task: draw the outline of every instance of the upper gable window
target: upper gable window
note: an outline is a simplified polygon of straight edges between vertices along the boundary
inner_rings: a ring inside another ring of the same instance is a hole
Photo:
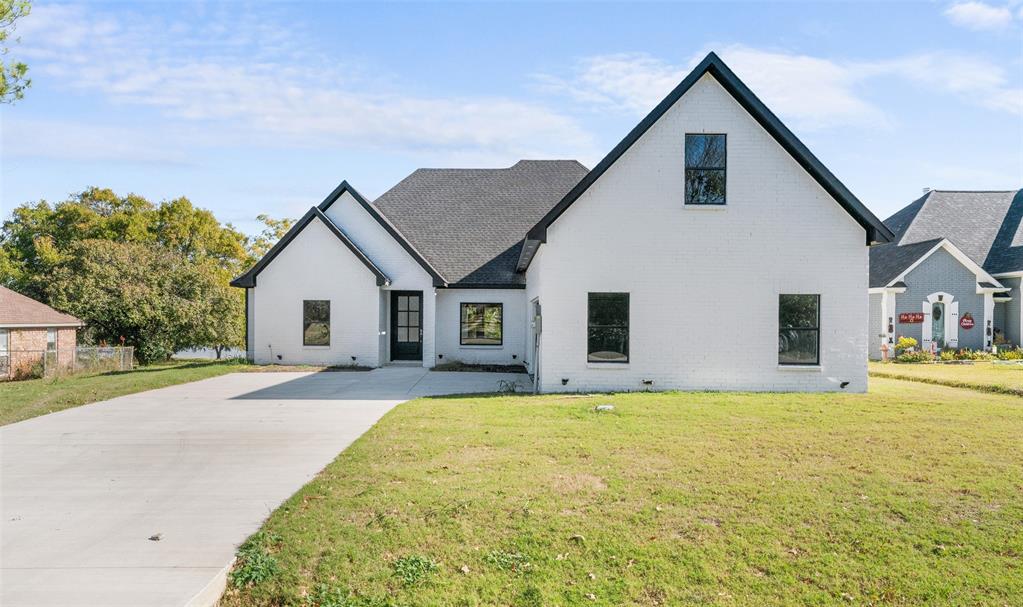
[[[726,201],[726,134],[685,134],[685,204],[700,205],[724,205]]]

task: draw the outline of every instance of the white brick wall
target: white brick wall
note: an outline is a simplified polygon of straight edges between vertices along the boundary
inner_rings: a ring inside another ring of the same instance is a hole
[[[434,366],[435,343],[435,290],[432,283],[432,278],[377,221],[366,212],[350,193],[346,192],[325,212],[391,280],[390,290],[423,291],[423,366],[430,367]],[[389,361],[389,338],[384,334],[380,342],[380,363]],[[389,315],[389,305],[389,301],[375,303],[384,315]],[[384,317],[384,331],[388,331],[389,320]],[[375,320],[374,327],[379,327]]]
[[[525,290],[521,289],[437,289],[436,352],[444,357],[436,362],[460,361],[468,363],[523,364],[526,333]],[[461,302],[474,303],[502,303],[504,319],[503,326],[503,344],[499,346],[460,346],[460,307]]]
[[[314,219],[305,228],[258,276],[250,304],[253,331],[250,335],[250,343],[256,363],[307,364],[352,364],[351,356],[356,356],[358,365],[376,366],[379,361],[378,318],[379,291],[374,274],[318,219]],[[306,299],[331,300],[331,335],[329,347],[303,346],[303,303]]]
[[[835,390],[846,380],[849,390],[866,390],[867,328],[867,253],[864,230],[709,76],[705,76],[549,228],[547,242],[529,270],[527,300],[538,295],[543,308],[541,372],[543,390],[643,390],[642,379],[653,379],[657,389]],[[821,370],[780,370],[777,361],[778,296],[782,293],[819,293],[821,297]],[[623,291],[631,293],[630,365],[596,367],[586,363],[586,310],[589,291]],[[727,207],[714,209],[683,207],[684,134],[688,133],[727,133]]]

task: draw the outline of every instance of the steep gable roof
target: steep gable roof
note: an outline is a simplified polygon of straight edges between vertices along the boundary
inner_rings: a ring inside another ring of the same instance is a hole
[[[524,285],[524,276],[516,271],[519,250],[526,232],[587,174],[587,168],[574,160],[522,160],[510,167],[498,169],[418,169],[375,200],[370,206],[378,210],[439,272],[450,287],[520,287]]]
[[[80,326],[84,324],[81,320],[69,314],[62,313],[47,305],[0,285],[0,327],[27,326]]]
[[[346,181],[342,181],[340,185],[325,198],[318,206],[320,211],[325,212],[347,191],[358,203],[400,246],[432,277],[434,286],[444,286],[447,282],[436,269],[403,234],[399,232],[391,221],[381,215],[376,208]]]
[[[374,274],[378,286],[389,284],[390,280],[358,247],[334,222],[317,207],[312,207],[251,269],[231,282],[231,286],[246,288],[255,287],[258,274],[308,225],[315,219],[319,219],[331,232],[342,243]]]
[[[866,244],[890,241],[894,236],[889,229],[832,174],[809,150],[746,86],[715,53],[711,53],[672,91],[561,200],[530,230],[521,252],[518,268],[521,272],[528,266],[540,243],[546,242],[547,229],[692,87],[704,74],[711,74],[722,87],[808,172],[866,231]]]

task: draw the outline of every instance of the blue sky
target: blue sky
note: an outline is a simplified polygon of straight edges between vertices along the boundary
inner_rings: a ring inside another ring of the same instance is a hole
[[[93,184],[158,200],[183,195],[245,231],[256,231],[256,214],[297,217],[345,178],[372,199],[417,167],[502,167],[520,158],[575,158],[592,167],[710,50],[716,51],[842,181],[883,219],[918,196],[922,188],[1003,189],[1023,187],[1023,2],[831,3],[519,4],[413,4],[145,2],[129,3],[39,3],[17,29],[22,41],[10,55],[28,61],[34,83],[22,103],[0,109],[0,217],[25,200],[60,200]]]

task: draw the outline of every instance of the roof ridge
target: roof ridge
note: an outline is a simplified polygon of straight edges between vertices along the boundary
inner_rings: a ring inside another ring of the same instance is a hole
[[[420,167],[413,170],[413,173],[420,171],[506,171],[511,170],[523,163],[574,163],[584,168],[589,169],[577,159],[571,158],[537,159],[520,159],[510,166],[506,167]]]

